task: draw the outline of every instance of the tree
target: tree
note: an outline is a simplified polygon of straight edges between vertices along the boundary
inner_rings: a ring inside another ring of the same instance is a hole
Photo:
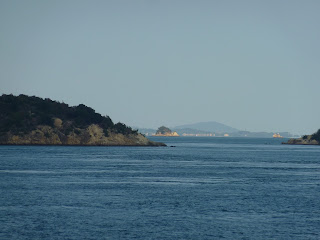
[[[162,127],[159,127],[156,133],[157,134],[164,134],[169,133],[169,134],[173,132],[168,128],[164,126],[160,126]]]
[[[316,140],[316,141],[320,142],[320,128],[316,133],[312,134],[311,137],[312,140]]]

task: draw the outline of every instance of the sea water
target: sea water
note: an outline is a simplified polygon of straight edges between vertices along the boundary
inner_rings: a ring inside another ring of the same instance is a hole
[[[30,146],[0,146],[0,239],[320,239],[320,146],[304,146],[282,145],[280,139],[262,139],[197,137],[163,138],[152,138],[152,140],[162,141],[173,147],[86,147]]]

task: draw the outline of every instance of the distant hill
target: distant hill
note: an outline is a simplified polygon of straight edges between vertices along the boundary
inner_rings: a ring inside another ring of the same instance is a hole
[[[287,138],[298,137],[300,136],[295,136],[288,132],[258,132],[242,131],[238,131],[236,132],[228,132],[228,136],[231,137],[241,137],[262,138],[273,138],[274,133],[279,133],[282,137]],[[225,136],[225,132],[205,131],[189,128],[172,128],[172,130],[177,132],[180,136],[204,136],[221,137]],[[139,132],[147,136],[151,136],[155,134],[157,130],[155,129],[137,128]]]
[[[203,131],[195,129],[189,128],[174,128],[173,130],[177,132],[179,135],[186,134],[206,134],[213,133],[208,131]]]
[[[213,121],[209,121],[211,122],[202,122],[191,124],[189,124],[177,126],[173,129],[194,129],[205,132],[226,133],[230,133],[237,132],[240,130],[231,127],[224,124]]]
[[[31,145],[144,145],[164,145],[152,142],[136,131],[122,123],[118,123],[114,124],[110,117],[96,113],[93,109],[82,104],[77,106],[71,107],[64,103],[57,102],[47,98],[43,99],[38,97],[22,95],[17,96],[9,95],[2,95],[0,98],[0,144],[11,144],[20,145],[24,144]]]
[[[177,132],[173,131],[167,127],[163,126],[159,127],[155,135],[156,136],[160,136],[175,137],[179,136],[179,134]]]
[[[208,134],[212,132],[197,130],[198,129],[182,128],[172,128],[172,131],[174,131],[178,133],[179,135],[186,134]],[[138,132],[144,134],[148,136],[155,135],[157,131],[157,129],[148,128],[144,128],[134,127],[134,129],[138,129]]]

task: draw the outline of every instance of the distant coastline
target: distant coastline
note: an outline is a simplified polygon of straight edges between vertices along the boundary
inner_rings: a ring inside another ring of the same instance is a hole
[[[177,132],[178,135],[184,137],[237,137],[260,138],[272,138],[276,137],[285,138],[297,138],[301,136],[297,135],[294,135],[288,132],[261,132],[239,131],[241,130],[233,131],[228,131],[228,129],[222,129],[219,125],[215,126],[215,122],[209,127],[211,128],[200,128],[204,130],[202,130],[194,128],[180,128],[176,127],[170,128],[172,132]],[[135,127],[135,128],[140,130],[138,131],[146,136],[152,136],[156,135],[157,129],[147,128],[143,128]],[[234,128],[229,127],[232,129]]]

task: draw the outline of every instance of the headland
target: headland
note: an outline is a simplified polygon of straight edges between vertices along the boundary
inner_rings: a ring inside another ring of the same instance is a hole
[[[91,108],[81,104],[77,106],[71,107],[64,103],[57,102],[47,98],[43,99],[38,97],[22,95],[17,96],[9,95],[2,95],[0,98],[0,145],[65,145],[70,146],[74,145],[81,146],[166,146],[164,143],[154,142],[148,139],[137,131],[120,122],[115,125],[109,116],[103,116],[95,111]]]
[[[288,142],[283,142],[282,144],[300,145],[320,145],[320,128],[317,132],[311,135],[304,135],[303,137],[295,139],[289,139]]]

